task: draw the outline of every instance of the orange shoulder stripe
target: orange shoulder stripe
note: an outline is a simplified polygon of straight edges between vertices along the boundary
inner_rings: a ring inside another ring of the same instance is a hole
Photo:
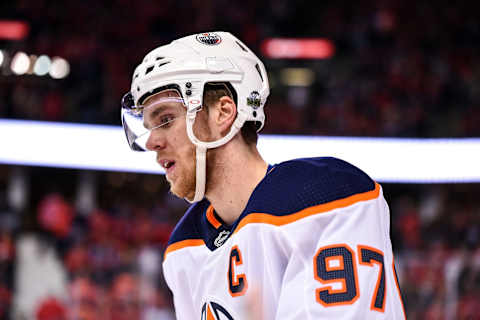
[[[266,213],[252,213],[246,216],[239,224],[234,233],[236,233],[247,224],[254,223],[264,223],[279,226],[291,223],[306,217],[330,211],[335,209],[347,207],[358,202],[371,200],[377,198],[380,192],[380,185],[375,182],[375,189],[367,192],[356,194],[345,198],[306,208],[298,212],[284,216],[277,216]]]
[[[188,240],[184,240],[177,242],[176,242],[168,246],[164,253],[164,261],[166,258],[167,254],[180,249],[188,247],[200,246],[205,244],[203,240],[201,239],[186,239]]]

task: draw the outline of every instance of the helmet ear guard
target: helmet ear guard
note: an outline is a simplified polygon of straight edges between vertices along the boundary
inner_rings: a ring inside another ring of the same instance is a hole
[[[136,151],[147,151],[134,143],[135,131],[129,123],[129,119],[142,117],[142,105],[149,96],[175,86],[183,99],[187,112],[186,121],[187,135],[189,139],[196,147],[197,158],[196,179],[196,191],[193,201],[200,201],[204,196],[205,188],[206,150],[218,147],[230,141],[240,130],[246,121],[253,121],[259,124],[257,132],[263,128],[265,117],[263,108],[269,93],[268,77],[264,65],[253,52],[237,38],[226,32],[213,32],[192,35],[178,39],[169,44],[157,48],[148,53],[140,65],[135,69],[132,80],[130,95],[122,100],[122,122],[130,147]],[[199,140],[192,131],[197,112],[201,110],[203,103],[203,94],[207,83],[222,84],[228,89],[237,105],[237,116],[227,135],[217,141],[207,142]],[[129,116],[124,115],[125,111]]]

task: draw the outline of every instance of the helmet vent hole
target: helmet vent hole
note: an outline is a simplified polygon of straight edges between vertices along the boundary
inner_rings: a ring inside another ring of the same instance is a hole
[[[253,117],[257,117],[257,112],[255,111],[253,111]]]
[[[169,63],[171,62],[169,61],[161,63],[157,66],[160,67]]]
[[[154,68],[154,66],[151,66],[147,68],[145,74],[145,75],[151,72]]]
[[[248,50],[241,44],[237,41],[235,41],[236,43],[243,51],[248,52]]]
[[[260,77],[262,82],[264,81],[263,77],[261,73],[260,68],[258,64],[256,64],[255,67]]]
[[[163,59],[165,58],[163,57],[158,56],[157,58],[156,56],[156,61]]]

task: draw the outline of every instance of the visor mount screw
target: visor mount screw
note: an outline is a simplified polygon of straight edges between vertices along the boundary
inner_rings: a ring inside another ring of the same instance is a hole
[[[184,85],[188,88],[191,88],[192,86],[191,82],[188,82]]]
[[[186,90],[186,95],[190,96],[192,93],[192,91],[190,90]]]

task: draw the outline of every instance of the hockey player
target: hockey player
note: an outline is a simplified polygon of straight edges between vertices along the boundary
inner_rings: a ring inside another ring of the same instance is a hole
[[[193,203],[172,233],[163,263],[165,279],[173,293],[177,319],[405,319],[395,272],[389,229],[389,210],[382,194],[381,186],[360,170],[346,162],[333,158],[298,159],[270,165],[263,160],[256,147],[257,133],[265,123],[264,106],[269,93],[268,77],[263,64],[249,48],[231,34],[224,32],[212,32],[188,36],[150,51],[134,72],[131,89],[122,102],[122,121],[130,148],[139,151],[154,151],[174,194]]]

